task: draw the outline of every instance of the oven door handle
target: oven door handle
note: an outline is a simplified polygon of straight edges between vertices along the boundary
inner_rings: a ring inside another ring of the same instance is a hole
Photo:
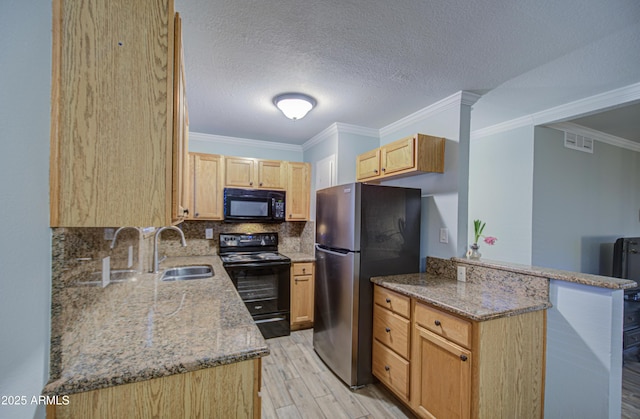
[[[275,317],[271,318],[258,320],[253,321],[257,324],[265,323],[276,322],[286,320],[286,317]]]

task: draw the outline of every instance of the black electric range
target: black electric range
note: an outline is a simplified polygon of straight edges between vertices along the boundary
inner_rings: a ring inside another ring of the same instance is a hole
[[[220,234],[220,257],[225,268],[238,292],[265,338],[290,335],[290,274],[291,260],[278,252],[278,233],[258,233],[248,234],[232,233],[230,234]]]

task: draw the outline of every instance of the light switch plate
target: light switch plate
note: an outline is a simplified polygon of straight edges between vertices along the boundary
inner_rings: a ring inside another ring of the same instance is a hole
[[[457,269],[457,280],[461,282],[466,282],[466,267],[460,266],[458,266]]]
[[[448,229],[446,228],[441,228],[440,231],[440,237],[439,239],[440,243],[448,243]]]

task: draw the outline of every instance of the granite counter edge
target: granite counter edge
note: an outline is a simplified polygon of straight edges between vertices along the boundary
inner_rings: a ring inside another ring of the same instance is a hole
[[[454,263],[478,266],[487,268],[540,277],[602,288],[613,289],[628,289],[637,287],[638,285],[635,281],[621,278],[617,278],[598,275],[581,273],[527,265],[482,259],[478,260],[474,260],[455,257],[451,259]]]
[[[510,317],[530,312],[545,310],[551,308],[552,304],[548,301],[541,301],[535,304],[524,306],[518,308],[500,311],[496,311],[480,315],[473,313],[452,305],[444,303],[436,298],[428,298],[423,295],[412,292],[403,288],[401,283],[391,282],[381,277],[372,277],[371,282],[409,297],[414,298],[421,302],[426,303],[471,320],[480,322],[505,317]]]
[[[255,348],[241,353],[222,356],[214,359],[202,360],[193,360],[186,362],[178,362],[170,367],[162,367],[140,371],[135,371],[128,374],[119,373],[109,377],[85,377],[81,380],[77,380],[61,378],[48,382],[41,393],[46,396],[61,395],[66,395],[102,389],[119,385],[141,382],[173,375],[179,374],[241,362],[264,357],[270,355],[270,350],[268,346]]]

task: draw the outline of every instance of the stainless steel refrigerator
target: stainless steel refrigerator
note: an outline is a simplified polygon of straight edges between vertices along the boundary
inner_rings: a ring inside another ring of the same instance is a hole
[[[373,276],[418,272],[420,265],[420,244],[421,190],[415,189],[383,186],[359,183],[352,183],[318,190],[316,202],[316,271],[313,345],[316,352],[329,368],[350,387],[359,387],[372,382],[371,365],[373,287],[369,279]]]

